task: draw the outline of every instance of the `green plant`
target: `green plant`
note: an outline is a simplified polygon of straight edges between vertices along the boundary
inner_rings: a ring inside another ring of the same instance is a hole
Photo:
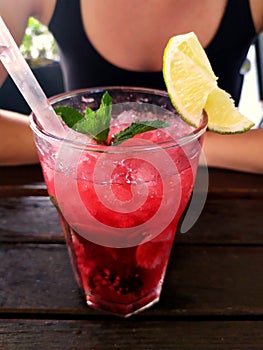
[[[28,60],[31,65],[39,65],[44,64],[48,60],[58,60],[58,55],[56,43],[52,35],[46,26],[42,25],[39,21],[32,17],[30,17],[22,43],[20,48],[23,55]]]

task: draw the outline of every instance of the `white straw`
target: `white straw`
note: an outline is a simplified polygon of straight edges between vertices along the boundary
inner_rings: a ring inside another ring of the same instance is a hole
[[[45,131],[63,136],[64,129],[59,119],[53,109],[39,84],[31,70],[20,51],[4,22],[0,15],[0,59],[11,77],[37,118],[39,122]]]

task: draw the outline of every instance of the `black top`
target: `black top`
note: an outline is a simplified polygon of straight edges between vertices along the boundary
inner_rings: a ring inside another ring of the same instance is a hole
[[[68,90],[90,87],[118,85],[148,87],[161,89],[165,89],[162,72],[136,72],[119,68],[105,60],[94,48],[87,37],[82,24],[80,4],[79,0],[57,0],[56,7],[52,18],[49,27],[57,42],[67,91]],[[206,49],[207,54],[215,73],[219,78],[218,82],[219,86],[229,92],[238,104],[242,85],[242,76],[240,73],[240,69],[246,57],[248,50],[256,35],[250,8],[249,0],[229,0],[222,20],[217,32],[213,39]]]

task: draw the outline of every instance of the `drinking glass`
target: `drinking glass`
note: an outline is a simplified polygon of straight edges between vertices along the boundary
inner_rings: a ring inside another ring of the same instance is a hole
[[[89,306],[124,317],[134,314],[154,304],[159,300],[163,282],[178,222],[190,198],[194,184],[203,137],[207,124],[207,118],[205,114],[201,116],[200,125],[196,128],[190,126],[183,121],[174,109],[166,92],[156,90],[131,87],[105,87],[75,91],[59,95],[51,99],[52,106],[71,106],[84,113],[87,106],[93,110],[99,109],[103,94],[108,91],[113,100],[111,124],[109,138],[134,123],[146,124],[153,120],[161,120],[166,123],[164,127],[140,133],[119,143],[98,144],[88,136],[65,127],[66,135],[62,137],[48,132],[40,126],[33,113],[29,118],[49,195],[58,212],[77,282],[82,291]]]

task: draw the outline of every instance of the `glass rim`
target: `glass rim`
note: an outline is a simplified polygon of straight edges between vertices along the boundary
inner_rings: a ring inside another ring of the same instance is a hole
[[[34,113],[32,111],[29,117],[30,125],[33,132],[41,138],[54,142],[67,144],[70,148],[78,148],[86,151],[107,152],[108,149],[110,153],[124,153],[130,151],[152,151],[161,147],[162,149],[185,145],[199,138],[206,130],[208,121],[208,117],[204,109],[201,117],[199,126],[195,127],[190,125],[188,126],[193,128],[190,132],[174,140],[164,141],[153,143],[149,142],[148,144],[140,145],[109,145],[110,146],[90,143],[79,141],[75,139],[73,140],[57,136],[42,129],[38,122]],[[96,93],[108,91],[121,91],[146,94],[158,96],[170,99],[170,98],[167,92],[163,90],[130,86],[101,86],[103,87],[83,88],[61,93],[53,96],[48,99],[51,105],[64,100],[66,98],[74,97],[75,96],[86,93]],[[174,108],[175,117],[182,118],[175,109]],[[164,107],[158,106],[161,108],[165,109]],[[182,119],[185,124],[187,123]],[[112,152],[113,148],[115,152]]]

